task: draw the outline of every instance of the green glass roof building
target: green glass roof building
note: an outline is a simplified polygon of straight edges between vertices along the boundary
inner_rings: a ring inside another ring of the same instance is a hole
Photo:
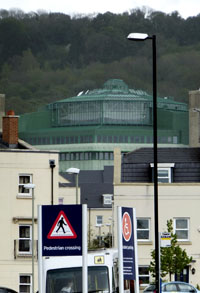
[[[148,146],[152,147],[153,137],[153,111],[152,96],[143,91],[139,90],[130,89],[123,80],[114,79],[106,81],[101,89],[87,90],[80,93],[77,96],[68,98],[49,104],[35,112],[21,115],[19,122],[19,137],[42,150],[59,150],[60,154],[60,171],[64,171],[68,168],[73,166],[85,170],[98,170],[103,169],[105,165],[113,165],[113,151],[115,147],[120,147],[123,152],[131,151],[140,147]],[[158,142],[159,146],[188,146],[188,106],[184,103],[176,102],[171,98],[166,97],[162,98],[158,97],[157,103],[158,111]]]

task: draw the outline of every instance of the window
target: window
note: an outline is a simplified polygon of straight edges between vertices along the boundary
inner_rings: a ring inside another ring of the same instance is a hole
[[[32,280],[31,275],[20,275],[19,280],[19,293],[31,293],[32,289]]]
[[[111,194],[105,194],[101,195],[103,196],[103,204],[106,205],[112,205],[112,199],[113,195]]]
[[[100,152],[99,155],[99,160],[103,160],[104,155],[103,152]]]
[[[107,152],[106,151],[104,155],[105,159],[104,157],[105,160],[109,160],[109,153]]]
[[[60,144],[61,140],[61,138],[60,137],[56,137],[56,144]]]
[[[141,240],[145,241],[150,240],[150,219],[146,218],[138,218],[137,221],[137,240]]]
[[[32,196],[32,191],[33,190],[29,189],[24,188],[24,185],[30,183],[32,183],[32,175],[24,174],[20,174],[19,177],[18,193],[19,195],[28,196]]]
[[[159,163],[158,162],[157,167],[158,183],[171,183],[173,181],[172,178],[172,168],[174,167],[174,163]],[[152,168],[154,168],[154,164],[152,163],[150,164]]]
[[[31,254],[31,230],[32,226],[28,225],[20,225],[19,228],[19,253],[26,254]]]
[[[178,235],[177,236],[177,240],[182,241],[188,241],[189,239],[189,219],[187,218],[177,218],[175,219],[174,220],[174,234]]]
[[[149,267],[147,266],[139,266],[139,284],[143,286],[144,284],[145,286],[148,285],[150,282]]]
[[[97,226],[101,226],[103,223],[103,216],[101,215],[97,215],[96,218],[96,224]]]
[[[173,144],[177,144],[178,142],[178,137],[177,136],[173,136]]]
[[[65,161],[65,153],[60,153],[60,159],[61,161]]]
[[[161,183],[171,183],[171,168],[158,168],[158,182]]]
[[[174,292],[179,291],[177,289],[177,285],[174,283],[169,284],[171,283],[167,284],[166,284],[163,289],[167,292],[169,292],[176,291]]]
[[[84,160],[84,153],[80,153],[80,160]]]
[[[110,160],[114,160],[114,155],[111,151],[110,156]]]

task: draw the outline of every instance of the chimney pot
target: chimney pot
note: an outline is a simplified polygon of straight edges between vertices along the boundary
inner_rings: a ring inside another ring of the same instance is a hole
[[[14,110],[8,110],[7,113],[8,116],[14,116],[15,114]]]

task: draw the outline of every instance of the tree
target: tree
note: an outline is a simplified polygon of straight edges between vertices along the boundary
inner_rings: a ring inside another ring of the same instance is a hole
[[[176,234],[173,234],[173,224],[172,219],[171,219],[167,221],[167,231],[172,234],[171,235],[171,247],[161,247],[161,251],[160,255],[161,261],[161,276],[162,278],[169,274],[169,278],[171,282],[171,278],[172,274],[180,274],[182,271],[187,265],[191,263],[193,257],[189,257],[186,252],[185,249],[183,249],[179,246],[177,242],[177,238]],[[149,269],[153,277],[155,277],[155,250],[153,250],[151,254],[152,258]]]

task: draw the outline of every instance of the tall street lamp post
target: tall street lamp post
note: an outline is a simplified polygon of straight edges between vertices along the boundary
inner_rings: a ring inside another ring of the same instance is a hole
[[[80,170],[81,169],[76,168],[72,168],[74,167],[68,169],[65,171],[69,174],[74,174],[75,176],[76,191],[76,204],[78,204],[78,178]]]
[[[34,293],[34,192],[35,184],[29,183],[30,184],[25,184],[24,187],[26,189],[28,189],[32,191],[32,293]]]
[[[155,271],[156,277],[156,292],[159,293],[160,291],[160,274],[159,253],[159,245],[158,212],[158,194],[157,163],[157,75],[156,54],[156,35],[148,36],[148,34],[140,33],[130,33],[127,38],[128,40],[135,41],[144,41],[148,39],[152,40],[152,44],[153,74],[153,138],[154,160],[154,214],[155,236],[155,267],[156,273]]]

